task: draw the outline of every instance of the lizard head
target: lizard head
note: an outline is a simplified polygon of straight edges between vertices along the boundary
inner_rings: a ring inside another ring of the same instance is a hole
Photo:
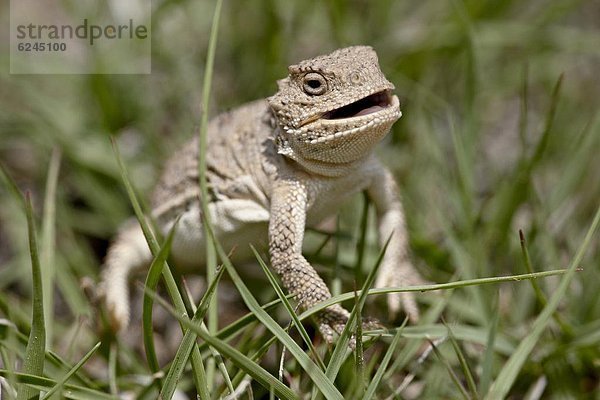
[[[295,160],[310,170],[328,175],[336,175],[336,171],[365,157],[370,151],[388,132],[392,125],[401,115],[398,98],[391,93],[395,86],[386,79],[379,67],[377,55],[370,46],[354,46],[337,50],[330,54],[303,61],[288,68],[289,74],[287,78],[278,81],[279,92],[267,99],[280,128],[276,139],[279,153]]]

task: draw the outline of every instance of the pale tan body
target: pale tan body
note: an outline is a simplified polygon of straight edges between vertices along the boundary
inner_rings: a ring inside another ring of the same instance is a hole
[[[407,256],[407,238],[404,218],[396,184],[391,173],[373,156],[371,149],[400,115],[396,97],[377,98],[370,107],[381,111],[344,118],[323,119],[323,125],[312,116],[300,124],[286,123],[277,115],[294,115],[284,107],[295,100],[286,97],[280,110],[277,96],[287,91],[282,80],[279,93],[268,101],[262,100],[247,104],[215,118],[209,125],[207,162],[211,218],[218,238],[226,249],[235,248],[234,260],[249,257],[249,243],[259,244],[268,242],[272,265],[289,292],[296,295],[296,299],[304,309],[330,297],[327,286],[301,254],[305,227],[315,225],[338,210],[341,202],[360,191],[366,190],[378,211],[380,241],[391,239],[376,283],[377,287],[411,285],[419,280]],[[204,241],[198,201],[197,142],[195,138],[170,159],[152,197],[153,216],[164,233],[168,232],[179,215],[180,220],[176,229],[171,252],[175,261],[189,268],[200,268],[204,263]],[[102,288],[113,326],[118,329],[125,327],[129,318],[127,279],[133,269],[149,262],[151,255],[138,226],[131,225],[122,230],[107,255]],[[332,306],[319,315],[320,329],[326,340],[333,340],[334,332],[341,332],[349,314],[340,306]],[[419,315],[412,296],[402,295],[406,313],[414,319]],[[326,138],[335,131],[335,124],[359,131],[336,138],[336,144]],[[321,131],[325,132],[321,147],[295,143],[295,135],[315,141]],[[394,313],[399,308],[401,297],[393,294],[389,299],[390,308]],[[332,163],[327,152],[350,148]],[[389,84],[383,77],[381,83],[382,88],[389,91]],[[349,48],[342,51],[362,50],[367,48]],[[307,101],[300,101],[304,110]],[[353,97],[362,98],[357,92]]]

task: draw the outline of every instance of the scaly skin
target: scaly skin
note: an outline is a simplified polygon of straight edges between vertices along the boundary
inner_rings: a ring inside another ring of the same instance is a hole
[[[342,201],[365,189],[377,208],[381,244],[391,238],[375,287],[404,286],[419,283],[420,279],[408,258],[405,222],[397,187],[392,174],[372,155],[372,149],[386,134],[401,114],[397,97],[392,95],[393,86],[380,71],[376,54],[370,47],[356,46],[343,49],[289,66],[289,77],[278,82],[279,91],[268,99],[247,104],[213,119],[209,125],[207,176],[210,188],[209,207],[216,235],[226,248],[237,247],[234,259],[248,258],[247,243],[268,243],[271,263],[287,290],[294,295],[300,306],[305,309],[331,297],[328,287],[301,253],[305,227],[317,224],[325,217],[335,213]],[[197,138],[192,140],[169,161],[153,195],[153,215],[164,234],[170,229],[177,217],[181,217],[174,236],[172,256],[180,264],[195,269],[203,265],[205,252],[198,199]],[[127,280],[133,270],[149,262],[151,256],[138,226],[130,223],[120,233],[108,251],[100,287],[114,329],[121,330],[127,326],[129,318]],[[329,343],[343,330],[349,314],[342,306],[334,305],[318,315],[319,330]],[[418,319],[418,309],[411,294],[392,294],[387,297],[390,313],[396,313],[402,305],[413,322]]]

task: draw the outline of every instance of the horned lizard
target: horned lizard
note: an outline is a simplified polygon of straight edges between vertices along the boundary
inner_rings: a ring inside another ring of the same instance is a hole
[[[408,257],[405,220],[396,182],[391,172],[376,159],[372,150],[401,115],[398,97],[392,94],[394,87],[381,72],[375,50],[366,46],[353,46],[291,65],[288,77],[278,81],[278,92],[271,97],[246,104],[213,118],[208,127],[207,178],[210,188],[209,208],[216,235],[225,248],[237,247],[233,259],[242,259],[250,256],[247,243],[268,240],[271,265],[300,306],[305,309],[331,297],[329,288],[302,254],[305,227],[314,225],[338,210],[340,203],[356,193],[365,190],[376,207],[380,242],[391,239],[376,281],[376,287],[412,285],[420,280]],[[179,217],[170,254],[179,265],[197,269],[203,265],[205,249],[199,202],[198,167],[198,137],[190,141],[169,160],[152,196],[152,215],[163,233],[167,233]],[[127,326],[130,314],[128,280],[133,271],[150,262],[151,254],[139,226],[130,222],[123,227],[108,251],[102,276],[101,288],[113,328],[120,331]],[[321,334],[330,343],[343,328],[350,314],[341,305],[333,305],[317,316]],[[412,321],[418,319],[418,310],[412,294],[395,294],[388,295],[388,306],[394,313],[402,305]]]

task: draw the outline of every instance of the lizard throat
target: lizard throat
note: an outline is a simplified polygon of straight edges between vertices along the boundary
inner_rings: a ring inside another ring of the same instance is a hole
[[[402,114],[400,110],[398,97],[392,95],[389,104],[385,105],[387,101],[378,94],[372,95],[340,108],[329,119],[321,118],[296,130],[285,127],[281,128],[277,142],[278,153],[295,161],[309,172],[320,175],[333,177],[343,175],[363,162],[369,155],[372,149],[389,131],[391,126]],[[348,118],[344,115],[353,115]],[[372,98],[365,101],[368,97]]]

